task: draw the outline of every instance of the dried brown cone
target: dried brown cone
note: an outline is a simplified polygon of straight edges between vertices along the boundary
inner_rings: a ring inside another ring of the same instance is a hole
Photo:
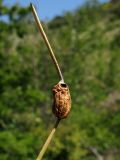
[[[57,83],[59,84],[55,85],[52,91],[53,91],[53,95],[54,99],[52,109],[53,112],[58,119],[62,119],[67,117],[70,111],[71,107],[71,98],[70,94],[69,89],[66,83]]]

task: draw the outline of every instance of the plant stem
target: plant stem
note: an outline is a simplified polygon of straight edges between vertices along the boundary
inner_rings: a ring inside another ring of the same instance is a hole
[[[48,39],[45,33],[39,18],[35,8],[33,4],[31,2],[31,6],[34,17],[35,20],[39,30],[44,40],[49,51],[51,57],[57,70],[57,72],[59,76],[59,77],[63,83],[64,81],[64,79],[60,68],[54,53]]]
[[[47,37],[45,33],[39,18],[35,8],[33,4],[31,2],[31,6],[34,17],[35,20],[39,30],[42,36],[49,51],[51,57],[56,68],[58,75],[60,79],[60,82],[64,83],[64,79],[60,68],[54,53]],[[39,154],[36,160],[41,160],[47,149],[56,130],[59,124],[60,120],[61,119],[57,119],[57,120],[47,139],[39,153]]]
[[[48,137],[41,150],[40,151],[40,152],[36,160],[42,160],[42,158],[48,147],[55,132],[59,124],[60,120],[61,119],[57,119],[56,123],[55,124]]]

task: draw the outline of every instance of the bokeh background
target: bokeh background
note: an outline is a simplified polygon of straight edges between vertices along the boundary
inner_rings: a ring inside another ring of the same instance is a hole
[[[68,118],[62,121],[44,157],[45,160],[120,160],[120,0],[102,1],[93,0],[83,1],[81,0],[67,1],[38,1],[33,1],[36,6],[44,27],[60,65],[66,81],[70,87],[72,99],[72,109]],[[0,0],[0,160],[31,160],[35,159],[46,138],[55,122],[55,118],[51,111],[52,97],[52,88],[59,80],[55,69],[43,40],[39,33],[33,18],[29,5],[30,1],[27,0],[15,1]]]

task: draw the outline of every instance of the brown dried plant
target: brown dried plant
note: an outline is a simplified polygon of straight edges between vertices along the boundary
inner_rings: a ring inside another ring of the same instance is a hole
[[[54,53],[46,35],[43,28],[39,18],[37,14],[36,10],[33,4],[31,4],[31,7],[34,17],[35,20],[39,30],[42,36],[49,51],[50,55],[52,59],[58,74],[60,80],[57,85],[56,84],[53,88],[53,103],[52,110],[57,119],[54,126],[49,135],[41,150],[40,151],[38,156],[36,160],[41,160],[48,147],[55,132],[61,120],[62,119],[67,117],[70,111],[71,107],[71,98],[68,86],[64,81],[64,79],[60,68]]]

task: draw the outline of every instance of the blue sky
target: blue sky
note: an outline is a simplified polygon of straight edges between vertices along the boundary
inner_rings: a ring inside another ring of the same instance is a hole
[[[30,4],[31,1],[36,7],[40,17],[41,17],[42,20],[49,19],[50,19],[57,15],[60,15],[66,11],[70,11],[74,10],[78,7],[82,5],[86,0],[4,0],[4,3],[8,5],[9,6],[14,5],[12,4],[18,3],[24,6],[26,6]],[[105,2],[109,0],[107,0],[98,0],[101,2]]]

